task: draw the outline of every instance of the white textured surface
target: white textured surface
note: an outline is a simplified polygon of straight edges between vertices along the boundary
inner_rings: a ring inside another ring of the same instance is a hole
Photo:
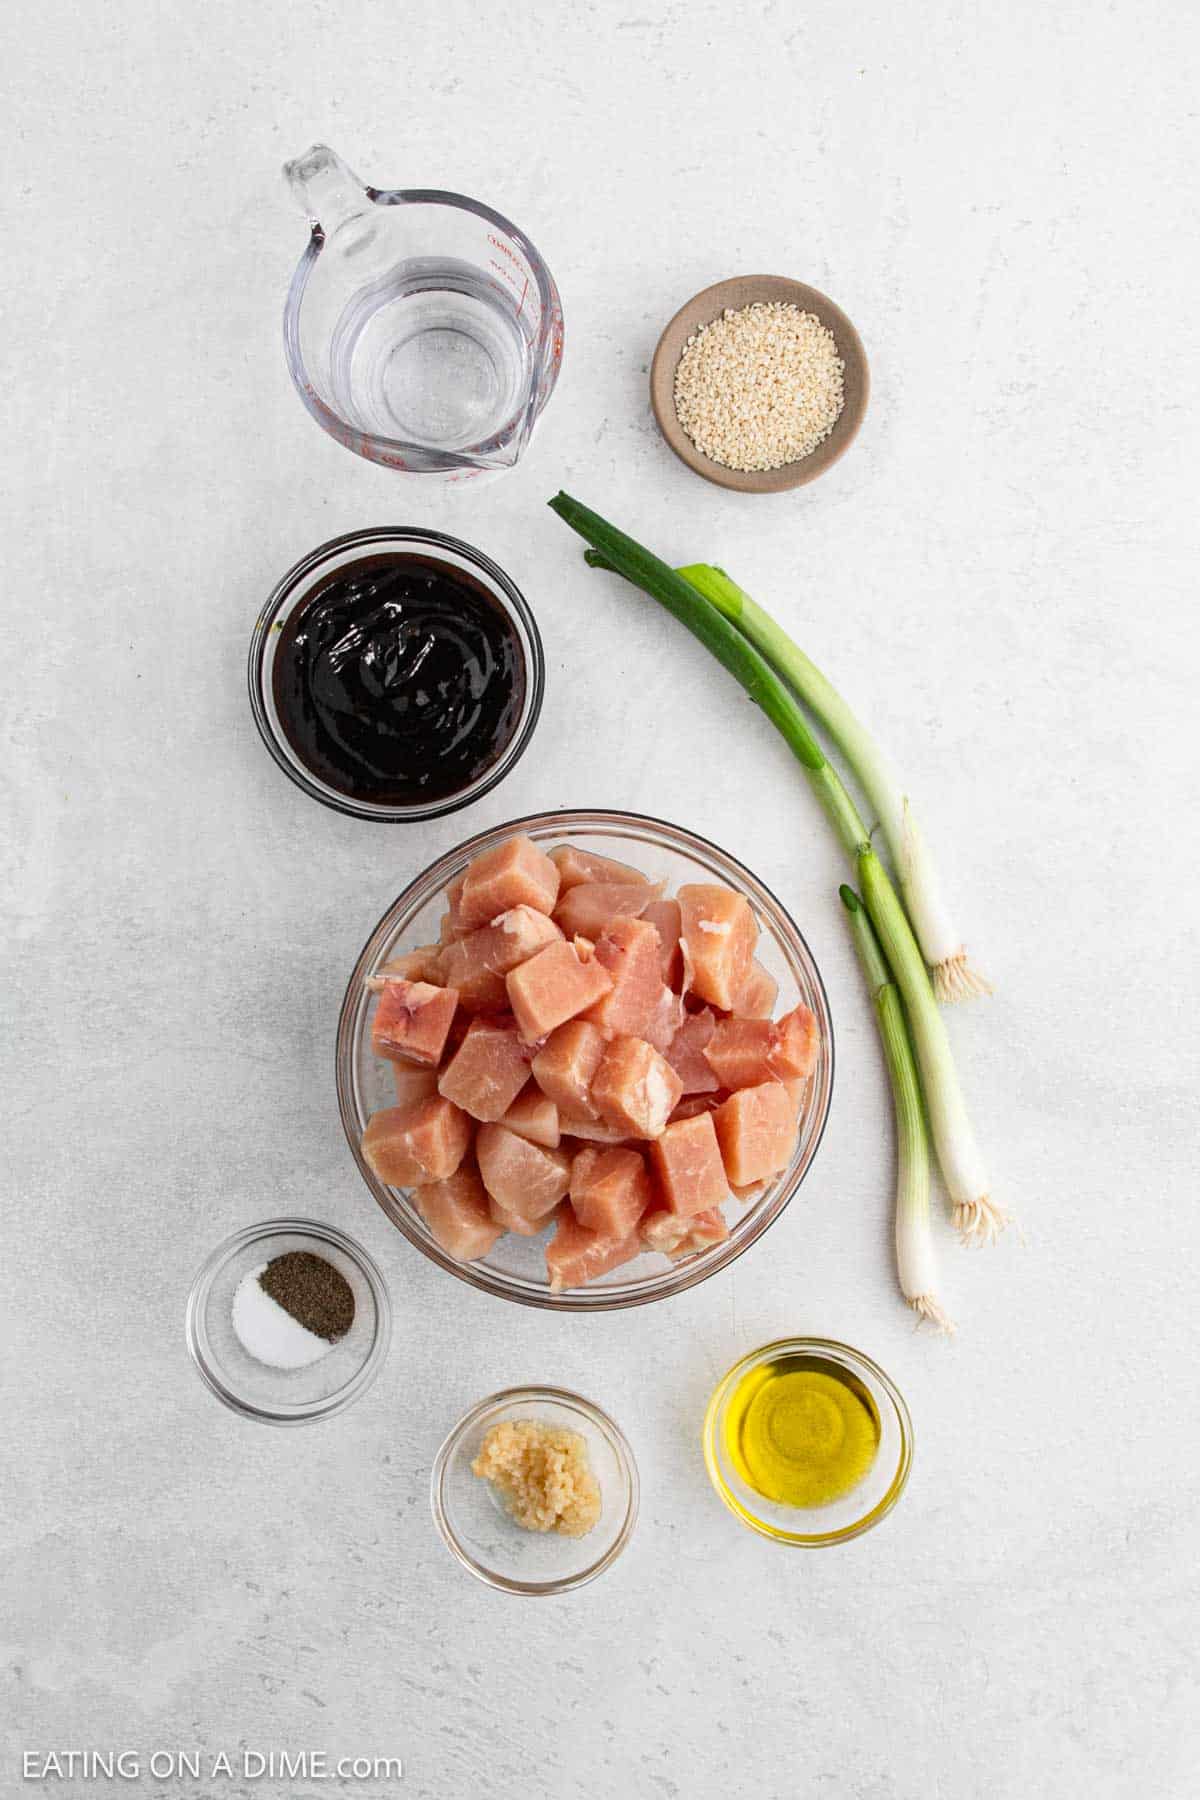
[[[516,1797],[1179,1798],[1197,1783],[1196,1063],[1186,1053],[1195,987],[1196,19],[1184,4],[920,5],[307,5],[82,7],[49,0],[25,11],[5,57],[5,581],[6,1019],[0,1615],[2,1793],[18,1793],[18,1750],[70,1744],[400,1753],[411,1795]],[[428,1269],[373,1209],[340,1136],[331,1078],[332,1030],[346,972],[370,924],[413,872],[465,833],[533,808],[572,803],[639,807],[697,826],[748,860],[792,905],[827,977],[839,1035],[835,1111],[813,1178],[773,1235],[734,1269],[668,1307],[576,1323],[500,1306]],[[890,1147],[880,1060],[834,892],[841,868],[803,783],[766,727],[677,626],[582,563],[543,501],[562,484],[675,558],[720,559],[837,675],[906,767],[997,1000],[951,1022],[998,1191],[1024,1215],[1030,1244],[967,1258],[941,1233],[946,1296],[963,1329],[953,1347],[913,1333],[894,1292],[889,1252]],[[485,493],[420,492],[344,453],[308,421],[285,378],[277,316],[303,238],[277,167],[319,137],[372,180],[477,193],[529,229],[562,284],[569,346],[562,382],[527,463]],[[309,804],[262,754],[244,699],[243,656],[260,599],[293,559],[334,532],[378,522],[427,522],[475,540],[514,574],[540,615],[552,679],[535,751],[485,804],[423,830],[368,829]],[[873,364],[874,400],[854,453],[810,490],[765,501],[718,493],[669,457],[648,415],[645,371],[661,323],[700,285],[755,268],[797,275],[833,293],[860,326]],[[707,1490],[696,1441],[706,1391],[735,1354],[795,1328],[844,1337],[877,1355],[911,1400],[919,1446],[907,1500],[884,1528],[837,1553],[791,1556],[743,1533]],[[425,1489],[434,1447],[462,1407],[498,1384],[543,1378],[581,1387],[626,1423],[642,1464],[643,1520],[626,1558],[596,1586],[555,1604],[508,1601],[473,1585],[434,1540]],[[291,1207],[351,1229],[383,1263],[397,1308],[392,1359],[371,1395],[333,1424],[282,1434],[237,1421],[208,1397],[184,1356],[181,1309],[192,1272],[221,1235]],[[122,1791],[236,1798],[241,1784],[140,1779]]]

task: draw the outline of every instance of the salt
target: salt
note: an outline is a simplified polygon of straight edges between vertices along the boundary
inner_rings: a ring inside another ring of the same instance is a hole
[[[260,1362],[278,1369],[298,1369],[316,1362],[334,1347],[332,1342],[307,1329],[262,1288],[261,1277],[268,1265],[264,1262],[244,1275],[235,1292],[232,1305],[232,1324],[238,1339],[249,1354]]]

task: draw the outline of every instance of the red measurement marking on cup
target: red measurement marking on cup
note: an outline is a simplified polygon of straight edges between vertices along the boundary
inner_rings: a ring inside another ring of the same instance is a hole
[[[517,271],[491,257],[489,264],[504,281],[516,292],[517,286]],[[528,283],[526,278],[526,288]]]

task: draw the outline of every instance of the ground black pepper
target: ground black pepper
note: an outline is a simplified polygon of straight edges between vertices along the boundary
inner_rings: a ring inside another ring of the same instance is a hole
[[[331,1263],[311,1252],[297,1251],[283,1254],[269,1262],[259,1278],[261,1287],[303,1327],[330,1342],[338,1341],[349,1329],[354,1319],[355,1305],[352,1290],[344,1277]]]

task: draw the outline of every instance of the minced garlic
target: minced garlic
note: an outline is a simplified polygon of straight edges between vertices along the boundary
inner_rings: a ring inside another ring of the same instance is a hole
[[[842,413],[844,364],[831,331],[814,315],[789,302],[761,302],[725,312],[688,338],[677,368],[673,392],[679,424],[701,452],[729,469],[766,472],[809,455],[826,438]]]
[[[503,1420],[490,1428],[471,1466],[473,1474],[492,1483],[515,1522],[526,1530],[582,1537],[592,1530],[602,1514],[600,1489],[589,1462],[586,1442],[578,1433],[531,1420]]]

